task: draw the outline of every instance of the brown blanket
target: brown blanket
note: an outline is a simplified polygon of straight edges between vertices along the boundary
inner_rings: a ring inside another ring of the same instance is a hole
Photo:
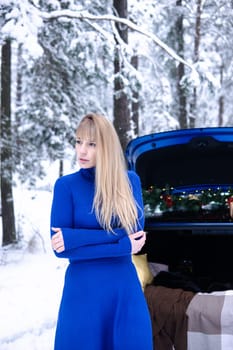
[[[151,317],[152,323],[154,347],[154,350],[171,350],[175,348],[177,350],[187,350],[187,321],[186,310],[195,293],[190,291],[185,291],[182,289],[174,289],[161,286],[156,286],[150,285],[145,288],[145,295],[148,305]]]

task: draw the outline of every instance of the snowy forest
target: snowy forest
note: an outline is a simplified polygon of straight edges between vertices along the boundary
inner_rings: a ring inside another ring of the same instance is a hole
[[[81,1],[73,0],[0,0],[1,22],[0,42],[1,46],[1,202],[3,246],[18,240],[15,222],[13,190],[17,183],[25,183],[30,189],[46,175],[46,162],[59,162],[57,176],[63,174],[64,161],[74,162],[74,131],[78,121],[85,113],[93,111],[105,114],[113,121],[119,135],[123,149],[131,139],[140,135],[174,129],[213,126],[231,126],[233,119],[233,82],[232,77],[233,61],[233,1],[221,0],[146,0]]]
[[[0,0],[1,89],[0,148],[0,183],[1,187],[0,208],[0,350],[52,350],[58,308],[66,265],[66,261],[54,257],[50,242],[49,218],[53,186],[56,178],[76,168],[74,147],[76,125],[82,116],[90,112],[97,112],[106,115],[114,124],[124,150],[131,139],[147,134],[177,129],[223,126],[233,126],[233,0],[17,0]]]

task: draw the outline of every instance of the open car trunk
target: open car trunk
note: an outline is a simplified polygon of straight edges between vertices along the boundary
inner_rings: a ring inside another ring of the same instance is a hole
[[[145,220],[145,229],[148,233],[146,244],[143,251],[148,254],[148,261],[167,264],[170,270],[190,273],[198,282],[202,290],[208,289],[209,285],[213,283],[225,284],[233,282],[233,181],[232,164],[233,158],[233,128],[228,128],[207,128],[180,130],[152,134],[136,138],[129,143],[126,152],[129,169],[135,170],[141,178],[144,198]]]

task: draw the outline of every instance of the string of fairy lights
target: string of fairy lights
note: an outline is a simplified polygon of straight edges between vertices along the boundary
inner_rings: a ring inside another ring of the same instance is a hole
[[[223,188],[219,187],[211,188],[213,187],[202,189],[196,189],[190,193],[190,191],[179,191],[175,190],[172,186],[167,185],[163,188],[159,188],[155,186],[151,186],[147,189],[143,189],[143,196],[145,212],[146,216],[153,215],[162,215],[166,212],[186,212],[199,213],[202,211],[209,212],[220,211],[218,210],[227,211],[233,217],[233,188]]]

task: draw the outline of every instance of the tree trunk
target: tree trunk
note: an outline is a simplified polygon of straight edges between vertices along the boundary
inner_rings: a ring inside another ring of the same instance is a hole
[[[121,58],[119,45],[116,37],[116,41],[114,57],[114,72],[115,76],[114,83],[114,108],[113,106],[114,114],[114,125],[118,134],[123,149],[124,151],[129,141],[130,121],[129,104],[127,95],[125,91],[124,80],[124,64]],[[114,0],[114,7],[118,15],[123,18],[127,18],[128,15],[127,10],[127,0]],[[121,24],[116,24],[119,35],[124,42],[128,42],[128,27]]]
[[[62,177],[64,174],[64,164],[63,160],[60,160],[59,163],[59,177]]]
[[[23,45],[19,43],[17,53],[17,65],[16,86],[16,110],[14,126],[14,133],[15,137],[14,137],[16,148],[15,152],[17,153],[15,158],[17,159],[17,162],[19,162],[21,157],[21,152],[19,132],[21,124],[19,116],[17,110],[21,107],[22,103],[22,93],[23,95],[22,88],[22,60],[23,60],[22,56],[23,54],[22,49]]]
[[[14,213],[14,206],[12,184],[12,146],[11,113],[11,43],[8,39],[2,47],[1,76],[1,119],[0,123],[1,137],[1,172],[0,176],[1,186],[1,195],[2,217],[3,245],[4,245],[16,242],[15,218]]]
[[[132,109],[132,113],[133,129],[135,137],[137,137],[139,134],[139,94],[137,90],[133,91],[133,96]],[[134,55],[131,60],[131,63],[133,67],[137,70],[138,68],[138,56],[136,55]]]
[[[186,129],[187,127],[187,122],[186,95],[185,88],[181,83],[185,73],[185,68],[183,63],[179,63],[177,70],[177,83],[178,107],[178,117],[181,130],[182,129]],[[184,39],[183,18],[183,14],[181,13],[178,18],[176,22],[176,27],[178,46],[178,55],[183,58],[184,58]],[[176,6],[182,6],[182,0],[177,0],[176,2]]]
[[[197,0],[197,6],[196,19],[195,30],[194,49],[194,64],[198,62],[199,60],[199,56],[200,38],[201,32],[200,34],[201,22],[201,12],[202,0]],[[190,128],[194,128],[195,127],[195,123],[197,108],[197,90],[195,86],[193,90],[193,95],[192,102],[190,107],[190,111],[191,111],[189,124]]]
[[[224,96],[221,92],[221,94],[219,98],[219,112],[218,114],[219,126],[223,126],[223,122],[224,108]],[[220,70],[220,81],[222,87],[223,79],[223,69],[224,69],[223,65],[221,65]]]

